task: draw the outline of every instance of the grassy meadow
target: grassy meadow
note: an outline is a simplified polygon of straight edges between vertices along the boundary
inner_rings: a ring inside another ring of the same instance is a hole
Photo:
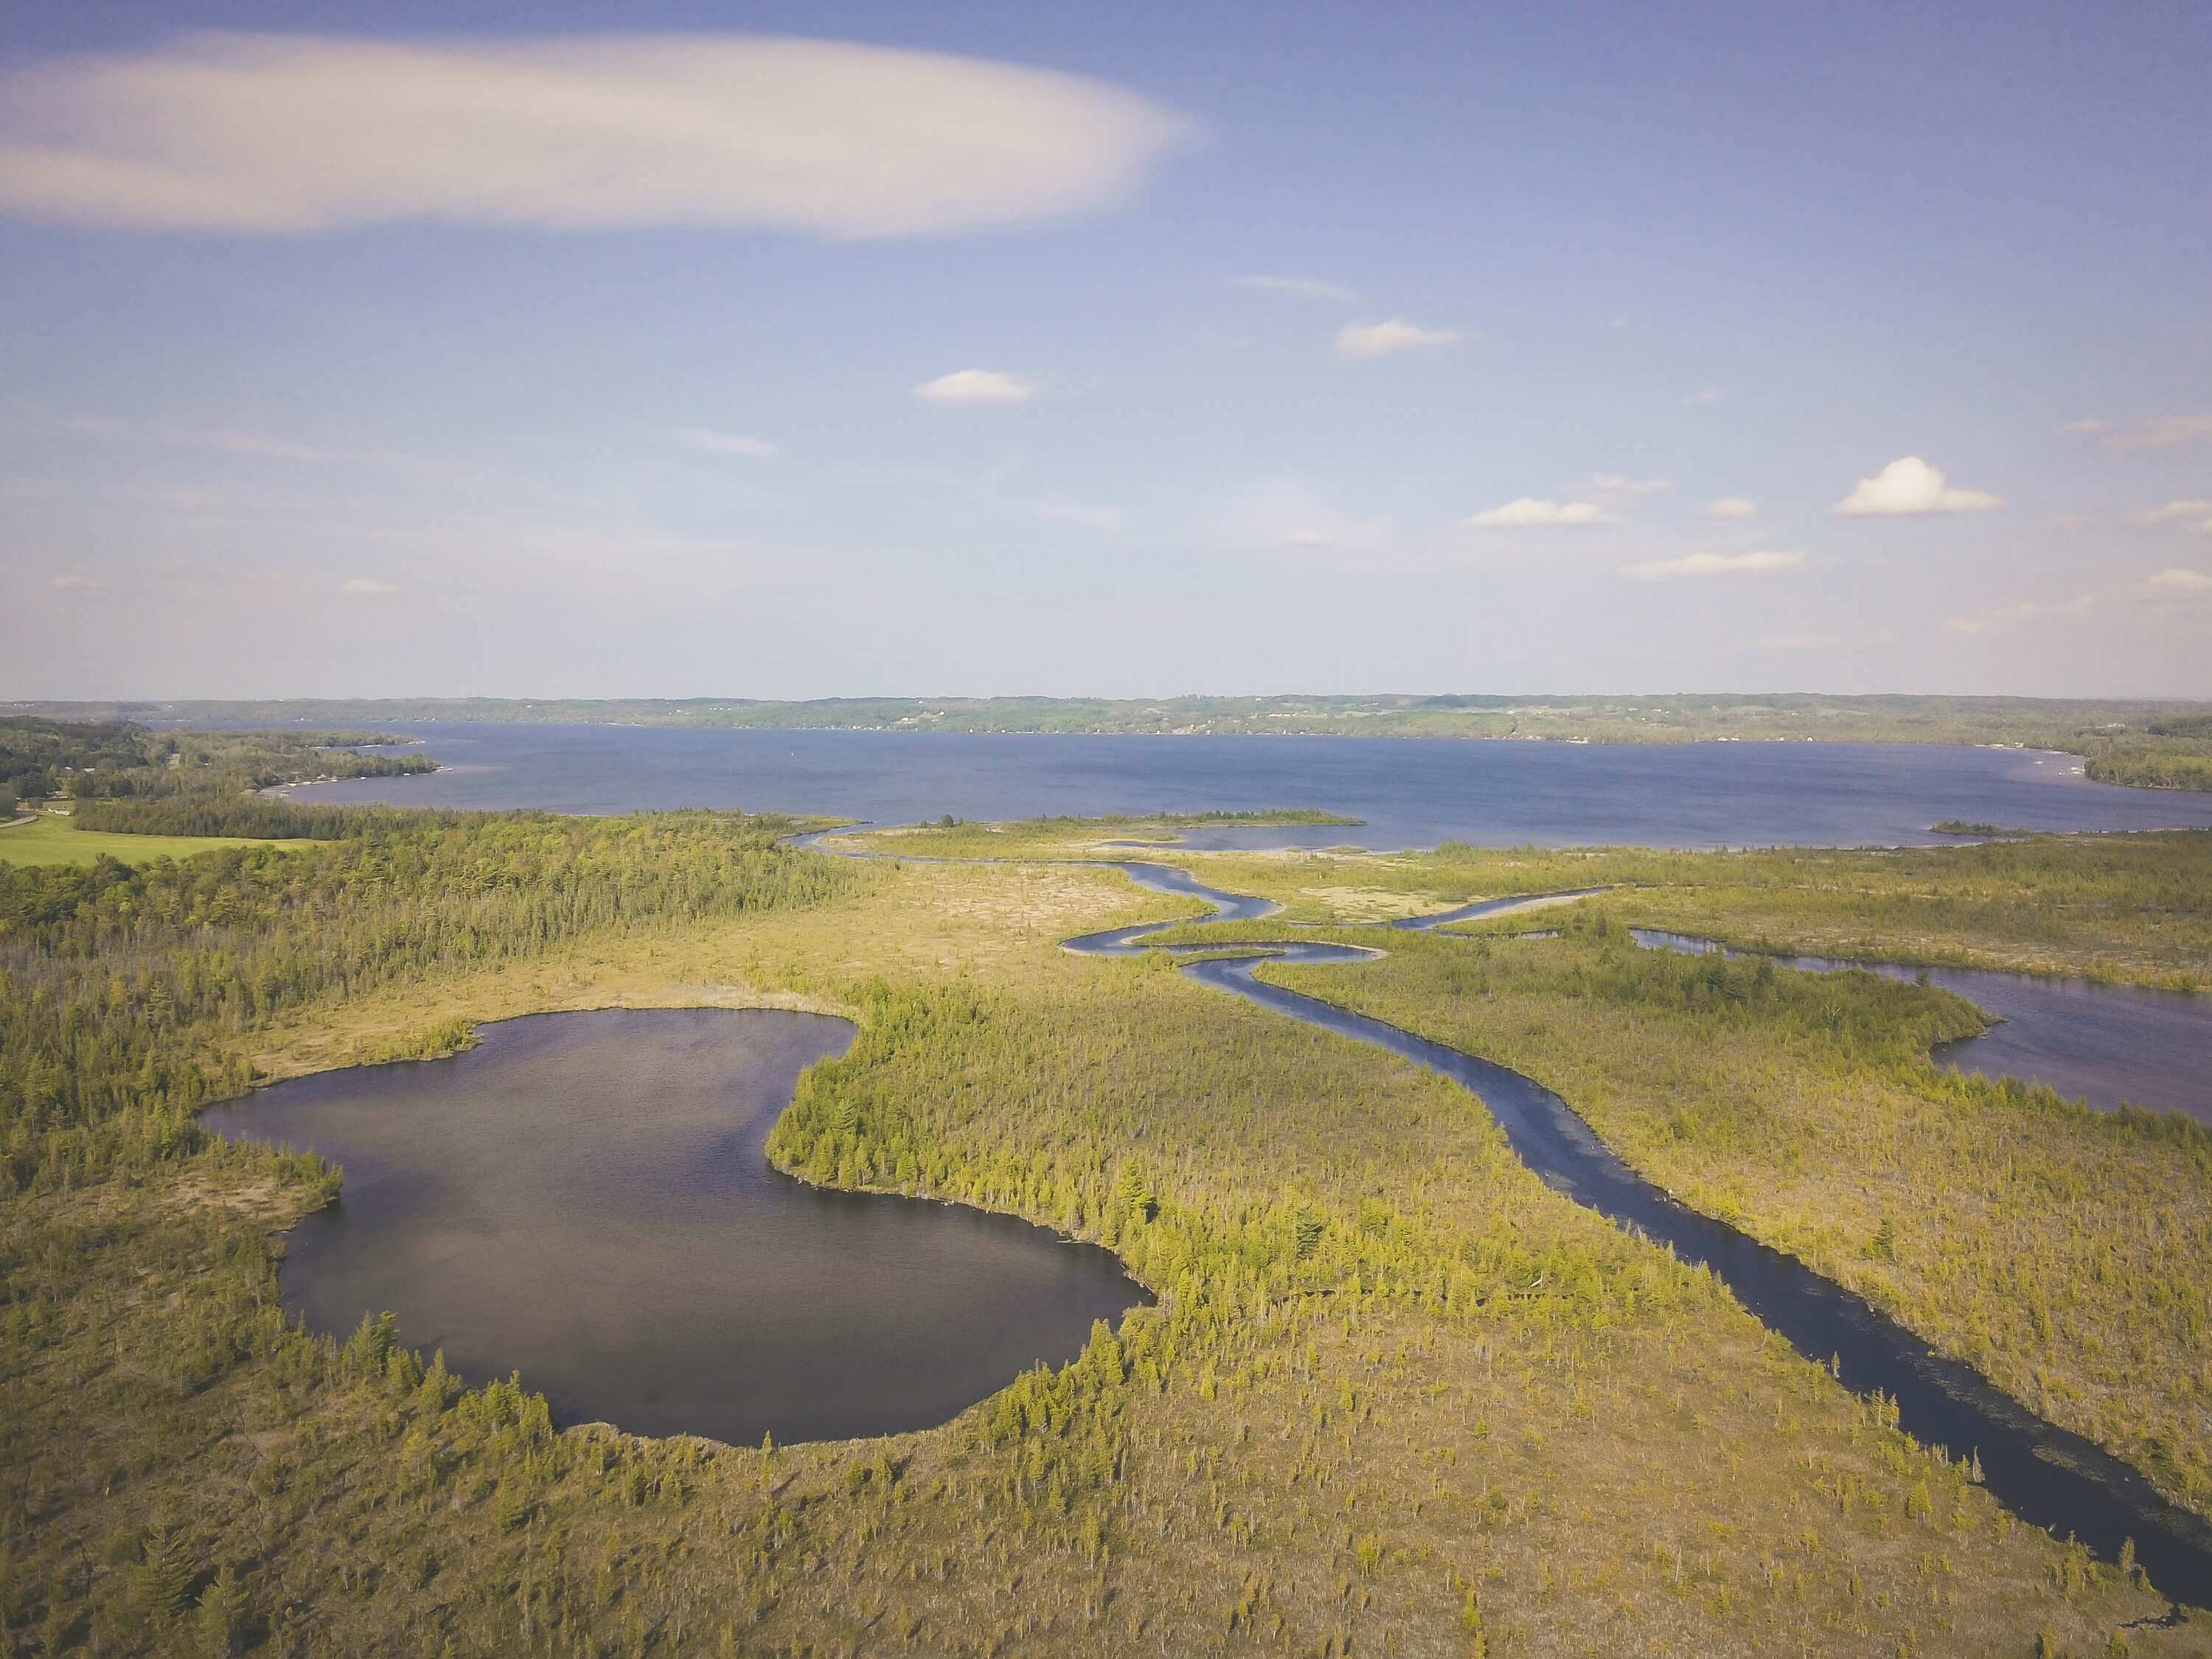
[[[0,826],[0,861],[25,865],[91,865],[103,856],[136,866],[162,858],[181,859],[220,848],[275,844],[252,838],[230,836],[153,836],[102,832],[74,828],[69,815],[39,812],[27,822]]]

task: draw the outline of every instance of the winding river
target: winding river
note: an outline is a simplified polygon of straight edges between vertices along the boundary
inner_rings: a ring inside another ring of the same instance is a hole
[[[1476,1096],[1501,1126],[1516,1152],[1553,1189],[1712,1271],[1753,1316],[1860,1393],[1879,1390],[1895,1401],[1899,1426],[1922,1442],[1979,1456],[1988,1489],[2014,1513],[2063,1537],[2070,1534],[2111,1559],[2129,1539],[2153,1582],[2169,1595],[2197,1606],[2212,1605],[2212,1524],[2167,1500],[2136,1471],[2084,1437],[2046,1421],[1963,1364],[1939,1353],[1889,1316],[1793,1257],[1681,1204],[1618,1159],[1559,1097],[1516,1072],[1255,977],[1263,963],[1340,963],[1373,959],[1377,951],[1293,939],[1248,947],[1253,955],[1185,963],[1182,974],[1297,1020],[1383,1048],[1450,1079]],[[1146,889],[1212,903],[1219,921],[1259,920],[1278,908],[1258,899],[1212,890],[1178,868],[1126,861],[1115,866]],[[1171,921],[1098,932],[1066,941],[1067,949],[1090,955],[1140,955],[1147,936],[1182,923]],[[1505,910],[1525,899],[1489,901],[1407,924],[1424,927]]]

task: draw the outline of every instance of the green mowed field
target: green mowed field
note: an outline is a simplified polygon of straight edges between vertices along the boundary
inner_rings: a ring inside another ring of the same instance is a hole
[[[313,844],[304,841],[276,842],[236,837],[205,837],[107,833],[75,830],[67,817],[41,813],[30,823],[0,827],[0,860],[26,865],[90,864],[104,854],[130,865],[142,865],[163,857],[183,858],[216,848],[258,845],[305,846]]]

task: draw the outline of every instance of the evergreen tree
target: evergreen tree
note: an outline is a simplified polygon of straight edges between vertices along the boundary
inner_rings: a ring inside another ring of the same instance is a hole
[[[187,1541],[181,1534],[168,1527],[156,1527],[147,1534],[142,1545],[141,1560],[134,1576],[134,1588],[140,1608],[157,1619],[175,1617],[186,1604],[194,1569]]]
[[[234,1659],[245,1651],[248,1632],[250,1605],[246,1590],[234,1570],[225,1564],[199,1596],[195,1633],[202,1659]]]

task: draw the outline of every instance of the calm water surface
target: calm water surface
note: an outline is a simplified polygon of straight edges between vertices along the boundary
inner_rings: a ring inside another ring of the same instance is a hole
[[[2212,795],[2123,789],[2078,776],[2078,758],[2025,751],[1913,745],[1713,743],[1659,747],[1350,738],[1066,736],[453,724],[392,727],[420,735],[447,770],[417,778],[361,780],[301,789],[299,799],[595,813],[696,806],[833,815],[889,824],[942,816],[995,821],[1034,816],[1313,807],[1363,818],[1365,827],[1194,832],[1193,846],[1361,844],[1378,848],[1421,847],[1455,837],[1479,844],[1889,845],[1933,842],[1928,826],[1946,817],[2055,831],[2212,825]]]
[[[1820,957],[1776,955],[1778,965],[1814,971],[1865,970],[1902,980],[1918,978],[1960,995],[2002,1021],[1982,1035],[1938,1046],[1933,1057],[1966,1071],[2033,1080],[2107,1111],[2124,1102],[2151,1109],[2179,1112],[2212,1125],[2212,996],[2063,978],[1944,966],[1920,967]],[[1636,928],[1639,944],[1695,954],[1722,949],[1712,941],[1674,933]],[[1732,958],[1749,953],[1729,949]]]
[[[854,1034],[845,1021],[787,1011],[658,1010],[543,1015],[481,1026],[478,1048],[449,1059],[343,1071],[286,1082],[202,1115],[210,1130],[314,1150],[344,1167],[343,1197],[294,1229],[280,1281],[286,1306],[317,1328],[345,1335],[368,1310],[396,1310],[403,1338],[477,1383],[518,1368],[564,1421],[604,1419],[639,1434],[696,1433],[737,1443],[831,1438],[918,1430],[948,1420],[1040,1359],[1059,1364],[1079,1352],[1092,1324],[1150,1299],[1107,1252],[1014,1219],[928,1201],[816,1190],[770,1169],[763,1141],[805,1065],[843,1052]]]

